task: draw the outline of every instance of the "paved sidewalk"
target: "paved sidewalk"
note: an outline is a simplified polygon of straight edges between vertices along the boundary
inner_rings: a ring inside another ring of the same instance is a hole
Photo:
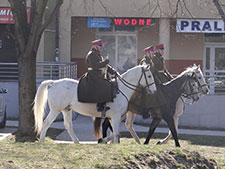
[[[95,137],[94,136],[93,121],[91,117],[81,116],[83,115],[78,115],[76,119],[74,120],[73,121],[73,127],[74,131],[78,138],[80,142],[87,141],[96,141]],[[203,130],[199,130],[183,129],[179,129],[178,133],[181,134],[203,135],[220,136],[225,136],[225,131],[219,131]],[[66,130],[61,133],[61,134],[57,136],[56,140],[69,141],[71,141],[71,139],[69,135]],[[134,125],[134,130],[138,132],[148,132],[149,127],[142,126],[138,125]],[[53,127],[65,129],[63,125],[63,122],[56,122],[50,127]],[[157,128],[155,132],[158,133],[168,133],[169,129],[167,128]],[[126,127],[124,122],[122,122],[120,126],[120,131],[128,131]]]
[[[96,143],[96,140],[94,136],[94,132],[93,121],[91,117],[84,116],[82,115],[78,115],[74,121],[73,119],[73,127],[74,131],[78,138],[81,144],[82,143],[87,144],[91,144]],[[178,133],[181,134],[203,135],[220,136],[225,136],[225,131],[221,131],[201,130],[181,129],[179,129]],[[67,132],[64,127],[64,122],[62,121],[57,121],[59,122],[55,122],[51,125],[51,129],[52,128],[64,129],[64,131],[56,137],[56,142],[66,143],[70,143],[72,141],[68,133]],[[7,121],[6,126],[6,128],[2,129],[0,129],[0,140],[3,139],[9,135],[16,131],[16,128],[13,128],[18,126],[18,122],[16,121]],[[138,125],[134,125],[135,132],[136,131],[140,131],[147,132],[149,128],[149,127],[140,126]],[[155,133],[168,133],[168,128],[157,128]],[[125,126],[124,122],[122,122],[120,126],[120,131],[128,131]]]
[[[5,127],[7,128],[1,129],[0,130],[0,141],[13,134],[17,129],[18,128]]]

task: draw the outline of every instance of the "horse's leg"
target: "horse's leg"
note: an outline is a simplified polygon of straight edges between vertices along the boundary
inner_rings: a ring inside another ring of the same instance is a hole
[[[120,137],[119,133],[119,129],[120,125],[122,119],[118,116],[114,116],[113,118],[112,116],[111,122],[113,130],[113,133],[114,143],[119,143],[120,142],[119,137]]]
[[[174,120],[172,117],[170,118],[165,119],[165,120],[167,123],[171,132],[175,142],[176,147],[180,147],[180,145],[178,139],[177,133]]]
[[[71,138],[74,143],[79,143],[79,140],[75,134],[73,129],[72,122],[72,110],[68,111],[62,111],[64,119],[64,126],[69,134]]]
[[[170,129],[167,136],[167,137],[162,140],[158,141],[157,145],[158,144],[165,144],[172,138],[172,134]],[[178,134],[178,124],[179,116],[176,115],[173,117],[174,121],[175,129]]]
[[[103,138],[107,137],[107,131],[109,127],[111,131],[113,131],[112,128],[112,127],[108,118],[105,118],[104,122],[102,124],[102,132]]]
[[[112,128],[112,125],[111,125],[112,121],[107,118],[104,120],[105,124],[101,126],[103,127],[101,128],[104,128],[104,130],[108,130],[105,128],[108,128],[108,126],[111,126],[110,128],[111,130],[110,133],[111,134],[109,135],[108,137],[106,132],[106,136],[102,138],[101,137],[98,141],[98,143],[108,143],[110,140],[110,143],[113,142],[114,139],[112,138],[114,137],[113,134],[113,129],[111,129]]]
[[[119,143],[120,141],[119,134],[119,130],[120,124],[121,122],[124,117],[124,115],[122,118],[116,117],[112,117],[110,121],[109,119],[109,124],[112,125],[112,128],[110,136],[104,137],[106,138],[100,139],[99,138],[98,143],[107,143],[108,141],[112,141],[113,139],[114,143]]]
[[[155,117],[154,117],[149,129],[148,134],[144,143],[144,144],[148,144],[150,139],[152,136],[156,128],[160,122],[161,120],[161,118]]]
[[[141,142],[134,129],[133,128],[133,123],[135,118],[135,114],[129,111],[127,114],[126,119],[125,125],[128,130],[137,143],[141,144]]]
[[[181,100],[184,100],[180,97],[177,101],[176,106],[176,110],[174,116],[173,116],[176,129],[176,130],[178,134],[178,127],[179,115],[180,117],[183,113],[184,109],[184,102]],[[169,131],[167,137],[162,140],[161,140],[156,144],[165,144],[172,138],[172,134],[170,130]]]
[[[53,122],[56,118],[59,113],[60,112],[55,112],[51,110],[50,111],[48,115],[44,121],[43,126],[40,137],[40,141],[43,142],[44,142],[45,136],[48,129]]]

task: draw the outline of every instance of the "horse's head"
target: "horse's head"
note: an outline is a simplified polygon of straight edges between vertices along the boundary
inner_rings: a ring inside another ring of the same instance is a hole
[[[155,93],[157,89],[156,90],[156,86],[155,83],[154,78],[150,69],[150,66],[148,65],[143,65],[139,66],[141,67],[141,75],[139,80],[138,83],[140,85],[147,89],[147,92],[151,94]]]
[[[194,101],[198,101],[199,99],[199,85],[195,78],[196,77],[191,76],[187,76],[187,79],[185,83],[184,84],[183,88],[183,92],[186,96],[188,98],[192,99]]]
[[[195,79],[197,82],[199,86],[199,91],[200,93],[206,95],[204,94],[209,94],[209,89],[204,77],[202,72],[200,68],[200,65],[196,66],[195,63],[192,68],[193,68],[193,77],[195,77]]]

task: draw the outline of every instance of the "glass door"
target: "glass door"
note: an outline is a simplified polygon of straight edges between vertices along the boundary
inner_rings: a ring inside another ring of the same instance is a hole
[[[103,56],[109,56],[110,63],[109,64],[115,68],[119,73],[122,73],[136,65],[137,65],[137,43],[136,34],[115,34],[117,33],[111,34],[107,34],[103,33],[105,34],[98,34],[97,37],[98,38],[102,39],[103,43],[105,43],[104,46],[102,53]]]
[[[204,66],[204,70],[206,77],[208,84],[209,82],[210,89],[210,93],[212,94],[216,93],[217,94],[225,94],[225,45],[217,44],[207,44],[206,46],[205,44],[205,49]]]

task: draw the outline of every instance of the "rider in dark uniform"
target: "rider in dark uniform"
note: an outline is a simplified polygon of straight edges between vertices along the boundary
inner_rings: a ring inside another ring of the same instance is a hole
[[[100,38],[99,40],[92,41],[93,48],[92,46],[92,48],[88,53],[86,57],[86,63],[88,67],[88,75],[89,83],[90,81],[92,87],[92,91],[96,93],[92,96],[97,98],[96,103],[97,101],[97,110],[101,112],[109,110],[110,108],[106,106],[106,102],[113,101],[114,96],[113,93],[113,88],[111,83],[110,82],[109,78],[108,73],[113,74],[115,74],[115,70],[107,63],[109,63],[109,59],[108,58],[104,58],[100,53],[103,47],[103,44]]]
[[[154,46],[149,46],[144,49],[145,54],[139,64],[143,65],[144,64],[150,65],[150,68],[153,74],[154,69],[153,68],[153,64],[152,60],[154,56]],[[150,116],[149,112],[148,111],[148,110],[140,112],[142,113],[143,119],[149,118]],[[144,96],[143,97],[143,101],[141,102],[146,102],[143,104],[145,108],[145,103],[148,104],[146,99],[146,95]]]
[[[174,78],[173,77],[168,71],[166,68],[165,63],[163,56],[164,52],[164,48],[163,44],[162,44],[155,46],[155,56],[152,60],[152,61],[154,64],[154,73],[157,78],[156,81],[156,83],[160,84],[170,81],[170,80]]]
[[[148,47],[147,47],[144,49],[145,55],[144,55],[142,60],[140,62],[141,66],[143,64],[149,64],[152,68],[153,64],[152,60],[154,56],[154,46],[150,46]]]
[[[143,116],[144,120],[145,119],[149,117],[150,117],[149,110],[150,108],[150,112],[152,112],[156,109],[154,108],[158,108],[166,103],[164,96],[160,88],[160,87],[157,86],[157,93],[153,94],[148,94],[144,95],[144,101],[142,101],[143,105],[143,106],[149,108],[145,111],[141,112]],[[141,61],[140,60],[140,64],[145,64],[150,65],[150,68],[156,82],[160,80],[156,74],[157,67],[156,69],[155,66],[153,62],[154,57],[156,57],[154,51],[155,53],[154,46],[150,46],[144,49],[145,53],[145,55]]]

